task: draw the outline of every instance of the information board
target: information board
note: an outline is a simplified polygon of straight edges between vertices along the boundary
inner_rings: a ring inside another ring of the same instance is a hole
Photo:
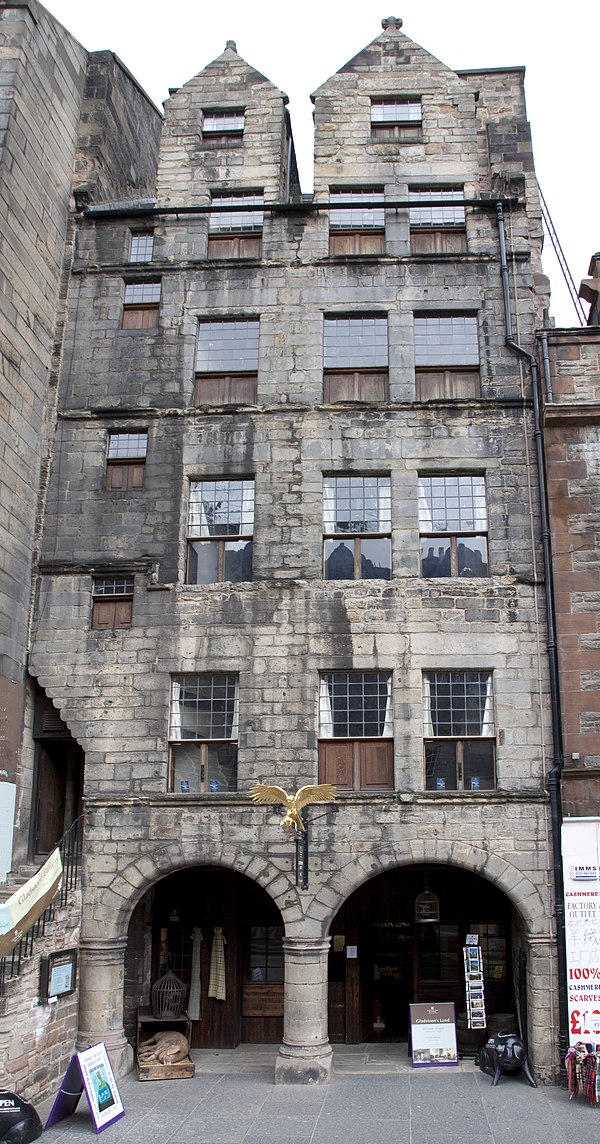
[[[85,1091],[97,1134],[123,1116],[124,1110],[104,1043],[100,1043],[72,1056],[71,1060],[45,1126],[46,1129],[73,1114],[79,1102],[81,1095]]]
[[[411,1043],[412,1047],[412,1067],[429,1067],[458,1065],[455,1013],[454,1003],[442,1003],[434,1004],[416,1003],[410,1005]]]

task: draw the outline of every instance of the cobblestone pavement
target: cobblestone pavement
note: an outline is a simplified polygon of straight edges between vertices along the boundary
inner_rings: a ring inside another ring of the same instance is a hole
[[[449,1069],[412,1069],[404,1046],[335,1046],[333,1080],[329,1086],[274,1086],[273,1069],[276,1052],[273,1046],[247,1046],[231,1051],[195,1051],[196,1075],[193,1079],[139,1083],[134,1072],[118,1085],[126,1112],[124,1118],[105,1130],[104,1144],[298,1144],[568,1144],[597,1144],[600,1134],[600,1108],[589,1107],[583,1100],[569,1101],[565,1089],[550,1087],[530,1088],[523,1078],[503,1078],[495,1089],[471,1060]],[[48,1130],[47,1144],[77,1144],[94,1139],[94,1128],[84,1098],[75,1115]],[[52,1100],[39,1109],[43,1118],[48,1115]]]

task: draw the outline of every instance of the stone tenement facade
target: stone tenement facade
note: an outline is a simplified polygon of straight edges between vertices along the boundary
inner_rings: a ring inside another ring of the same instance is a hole
[[[455,73],[406,37],[392,17],[379,36],[315,93],[315,195],[300,194],[285,96],[238,55],[235,44],[166,101],[154,199],[143,179],[115,192],[84,163],[72,220],[74,235],[30,642],[32,748],[23,748],[23,799],[18,847],[43,854],[77,810],[74,792],[82,780],[86,817],[79,989],[79,1044],[105,1040],[117,1071],[131,1066],[138,1011],[148,1006],[151,984],[169,968],[187,983],[193,1046],[230,1047],[242,1041],[271,1043],[277,1081],[326,1082],[331,1072],[331,1042],[407,1038],[409,1002],[455,1001],[461,1048],[475,1050],[478,1035],[466,1025],[462,950],[467,932],[478,934],[484,957],[488,1029],[521,1024],[538,1079],[553,1080],[558,1062],[558,995],[547,779],[552,757],[542,558],[530,374],[507,341],[507,292],[522,347],[533,354],[548,299],[540,262],[541,221],[520,68]],[[294,791],[303,784],[334,783],[336,803],[309,807],[306,848],[281,830],[279,807],[252,804],[247,793],[257,781]],[[220,931],[226,939],[224,991],[210,981]]]

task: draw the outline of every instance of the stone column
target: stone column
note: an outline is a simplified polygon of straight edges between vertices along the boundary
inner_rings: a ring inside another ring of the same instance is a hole
[[[331,1078],[333,1057],[328,1038],[327,1015],[328,991],[328,963],[329,937],[310,939],[285,937],[284,941],[285,963],[284,1034],[275,1069],[275,1084],[327,1084]]]
[[[79,1027],[77,1046],[79,1050],[99,1042],[104,1042],[108,1051],[114,1073],[118,1077],[124,1075],[132,1069],[134,1056],[132,1047],[126,1040],[123,1024],[124,960],[127,944],[126,936],[112,939],[82,939],[80,946],[79,981]]]

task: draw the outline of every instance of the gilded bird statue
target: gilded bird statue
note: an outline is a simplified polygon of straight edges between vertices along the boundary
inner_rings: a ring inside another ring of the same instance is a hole
[[[335,787],[330,784],[307,785],[300,788],[294,795],[290,795],[280,786],[258,783],[249,790],[249,797],[256,803],[280,804],[286,807],[286,812],[279,825],[288,830],[305,831],[300,811],[307,805],[334,801],[336,795]]]

